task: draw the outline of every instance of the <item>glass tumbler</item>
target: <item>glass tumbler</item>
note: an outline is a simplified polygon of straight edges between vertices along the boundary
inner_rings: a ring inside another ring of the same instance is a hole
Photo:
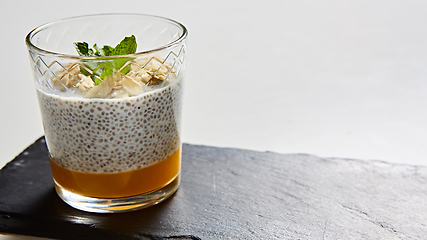
[[[37,27],[26,36],[26,44],[29,52],[48,150],[55,187],[58,194],[66,203],[78,209],[91,212],[110,213],[141,209],[158,203],[169,197],[177,190],[180,180],[182,146],[180,137],[182,90],[185,68],[186,44],[187,30],[182,24],[170,19],[154,16],[138,14],[98,14],[64,19]]]

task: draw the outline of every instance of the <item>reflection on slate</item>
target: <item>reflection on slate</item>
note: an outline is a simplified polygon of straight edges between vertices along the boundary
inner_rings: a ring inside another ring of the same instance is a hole
[[[267,239],[422,239],[427,236],[427,167],[392,164],[376,161],[323,158],[302,154],[281,154],[234,149],[228,149],[184,144],[181,188],[171,198],[156,206],[134,212],[115,214],[94,214],[73,209],[59,199],[54,190],[44,139],[41,138],[3,168],[0,172],[0,232],[21,234],[59,239]]]

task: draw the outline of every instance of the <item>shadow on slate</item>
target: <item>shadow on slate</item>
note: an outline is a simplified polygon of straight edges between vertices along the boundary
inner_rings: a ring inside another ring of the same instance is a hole
[[[4,167],[0,172],[0,232],[62,239],[252,239],[425,239],[427,235],[427,167],[393,164],[377,161],[366,161],[317,157],[304,154],[280,154],[237,149],[217,148],[184,144],[181,188],[169,199],[155,206],[134,212],[115,214],[94,214],[73,209],[62,201],[55,193],[44,138],[42,137]]]

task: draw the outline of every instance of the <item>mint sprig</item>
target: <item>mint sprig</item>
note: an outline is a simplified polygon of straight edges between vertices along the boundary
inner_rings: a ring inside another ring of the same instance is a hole
[[[74,43],[77,53],[81,56],[97,57],[108,56],[112,56],[132,54],[136,52],[137,45],[135,36],[133,35],[129,37],[125,37],[116,47],[105,45],[101,48],[94,44],[93,49],[89,47],[89,44],[85,42],[78,42]],[[99,78],[104,80],[106,76],[111,76],[115,73],[115,69],[120,69],[127,62],[134,59],[132,58],[126,58],[104,59],[100,58],[95,60],[84,60],[82,61],[86,67],[92,71],[92,73],[83,68],[80,68],[81,73],[87,76],[90,76],[94,82],[98,85],[102,82]],[[128,65],[120,71],[124,74],[130,72],[130,65]]]

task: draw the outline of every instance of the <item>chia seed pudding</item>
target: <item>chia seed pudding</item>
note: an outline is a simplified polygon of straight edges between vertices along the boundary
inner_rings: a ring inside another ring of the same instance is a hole
[[[181,147],[180,132],[182,81],[182,77],[171,76],[159,87],[152,88],[145,87],[143,92],[134,96],[119,98],[87,98],[73,95],[49,93],[39,88],[37,90],[47,143],[51,160],[64,168],[76,171],[91,173],[115,173],[135,170],[152,165],[170,156]]]

